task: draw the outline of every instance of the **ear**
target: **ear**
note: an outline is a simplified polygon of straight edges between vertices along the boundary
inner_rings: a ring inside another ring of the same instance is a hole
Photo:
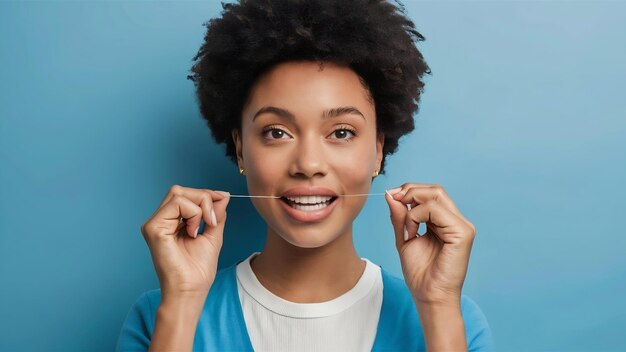
[[[239,166],[243,166],[242,145],[242,140],[238,130],[236,129],[232,129],[231,134],[236,150],[236,154],[237,160]]]
[[[384,134],[382,133],[378,133],[377,137],[376,146],[376,160],[377,170],[380,170],[382,160],[383,156],[384,138]]]

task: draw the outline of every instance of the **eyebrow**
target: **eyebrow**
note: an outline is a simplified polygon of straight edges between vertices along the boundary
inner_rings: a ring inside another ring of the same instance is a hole
[[[364,114],[355,107],[351,106],[344,106],[328,109],[323,111],[321,115],[322,119],[328,119],[340,116],[346,114],[355,114],[361,116],[365,120]],[[291,120],[295,120],[295,115],[291,112],[285,109],[280,108],[273,106],[264,106],[253,115],[252,122],[260,115],[266,113],[272,113],[278,115],[279,117],[286,118]]]

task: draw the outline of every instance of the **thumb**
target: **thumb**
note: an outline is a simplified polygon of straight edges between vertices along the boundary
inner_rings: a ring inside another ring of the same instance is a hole
[[[221,194],[224,198],[217,200],[213,200],[213,209],[215,213],[215,219],[217,223],[217,226],[211,226],[207,223],[205,227],[203,235],[209,236],[213,238],[214,244],[216,244],[218,248],[221,248],[223,241],[223,234],[226,221],[226,208],[230,200],[230,193],[219,191],[215,191]]]
[[[215,228],[219,233],[223,232],[226,220],[226,208],[229,203],[230,199],[230,192],[217,191],[224,196],[222,199],[218,200],[213,203],[216,215],[217,225]]]
[[[389,207],[391,223],[395,233],[396,245],[398,249],[405,243],[408,236],[405,225],[405,221],[408,211],[407,206],[403,203],[394,199],[388,191],[384,191],[386,192],[385,199]]]

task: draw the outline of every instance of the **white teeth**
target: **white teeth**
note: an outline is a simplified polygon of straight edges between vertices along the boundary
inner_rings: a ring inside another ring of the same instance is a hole
[[[323,208],[329,205],[327,204],[321,203],[323,204],[307,205],[300,205],[296,204],[290,205],[294,208],[301,211],[315,211]]]
[[[289,204],[292,208],[302,211],[315,211],[324,208],[329,205],[331,200],[334,197],[326,196],[301,196],[297,197],[284,197],[290,201]]]
[[[286,198],[295,203],[308,205],[325,205],[319,203],[324,203],[329,201],[332,197],[328,196],[301,196],[299,197],[286,197]]]

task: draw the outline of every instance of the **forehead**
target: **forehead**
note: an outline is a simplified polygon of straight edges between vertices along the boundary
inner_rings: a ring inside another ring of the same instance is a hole
[[[304,115],[340,106],[351,105],[356,107],[364,113],[373,115],[374,107],[369,98],[368,92],[361,82],[359,77],[352,69],[329,62],[324,62],[321,68],[318,61],[291,61],[279,64],[263,74],[251,88],[248,102],[244,108],[243,115],[244,119],[250,121],[257,110],[266,105],[279,106]]]

